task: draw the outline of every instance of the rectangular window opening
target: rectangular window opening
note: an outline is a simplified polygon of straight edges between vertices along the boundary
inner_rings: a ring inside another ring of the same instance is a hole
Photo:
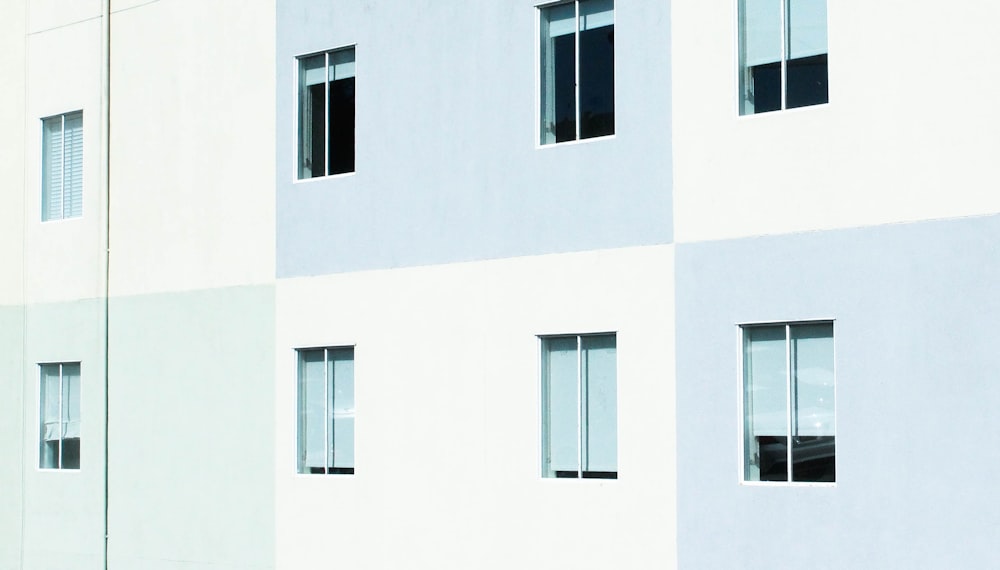
[[[748,325],[742,327],[743,378],[744,480],[750,482],[766,481],[781,482],[836,482],[834,343],[832,321],[772,325]]]
[[[354,347],[334,347],[298,350],[298,471],[304,474],[354,474],[355,413],[354,390]]]
[[[543,477],[570,478],[617,479],[617,370],[615,334],[596,334],[546,337],[541,338],[542,362],[542,424]]]
[[[39,405],[40,428],[39,469],[80,469],[81,449],[81,404],[80,363],[39,364],[40,374]]]
[[[355,49],[350,47],[298,59],[299,96],[298,101],[298,154],[297,179],[306,179],[355,172]]]
[[[740,116],[828,103],[828,68],[827,9],[826,0],[739,0],[739,64]]]
[[[82,216],[83,157],[82,111],[78,111],[46,118],[42,120],[42,202],[41,213],[42,221],[60,220]]]
[[[614,0],[576,0],[572,2],[540,8],[540,136],[542,145],[578,140],[615,134],[614,85]]]

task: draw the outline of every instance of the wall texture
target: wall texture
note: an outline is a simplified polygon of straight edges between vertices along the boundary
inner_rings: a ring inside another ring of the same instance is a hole
[[[615,10],[616,137],[541,149],[537,147],[536,9],[531,1],[492,3],[375,1],[336,3],[296,0],[278,4],[276,80],[277,92],[277,275],[287,277],[604,248],[668,243],[672,240],[671,177],[670,6],[661,2],[630,3]],[[295,57],[349,45],[357,45],[357,155],[356,174],[294,183]]]
[[[995,495],[994,473],[1000,464],[992,450],[1000,444],[1000,419],[994,411],[1000,401],[994,330],[1000,311],[994,285],[1000,277],[1000,216],[677,246],[677,400],[679,557],[683,568],[890,568],[986,567],[995,563],[1000,516],[985,498]],[[739,442],[740,404],[737,325],[744,323],[835,318],[837,485],[832,488],[740,485]]]
[[[405,568],[498,569],[515,567],[630,568],[675,568],[675,477],[673,423],[672,246],[658,246],[280,280],[277,295],[276,409],[277,567],[291,568],[323,563],[359,569]],[[541,478],[539,345],[537,335],[617,331],[619,479],[545,479]],[[296,475],[296,347],[355,345],[356,474],[352,476]]]

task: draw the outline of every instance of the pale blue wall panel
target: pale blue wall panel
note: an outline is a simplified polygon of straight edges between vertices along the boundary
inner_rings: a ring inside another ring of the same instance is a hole
[[[277,276],[285,277],[537,254],[668,243],[672,238],[671,190],[670,3],[620,3],[615,13],[616,133],[614,138],[539,149],[535,112],[537,101],[535,7],[532,1],[502,2],[330,2],[293,0],[277,3]],[[295,56],[356,44],[356,174],[294,183]]]
[[[681,245],[677,249],[678,520],[680,568],[987,568],[1000,559],[1000,512],[995,508],[996,474],[1000,467],[1000,357],[1000,295],[1000,217],[991,217]],[[738,323],[835,318],[837,485],[832,489],[740,486],[739,440]]]

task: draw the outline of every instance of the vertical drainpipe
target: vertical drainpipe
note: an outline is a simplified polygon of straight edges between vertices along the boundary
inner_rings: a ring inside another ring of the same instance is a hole
[[[109,437],[108,433],[109,419],[108,405],[109,401],[109,305],[110,283],[110,132],[111,125],[110,112],[111,13],[111,0],[101,0],[102,25],[101,30],[101,125],[102,136],[101,157],[101,183],[104,212],[104,225],[101,245],[103,249],[103,313],[104,406],[104,453],[103,464],[104,468],[103,519],[103,566],[105,570],[109,569],[108,556],[108,507],[109,485],[108,479],[109,465]]]

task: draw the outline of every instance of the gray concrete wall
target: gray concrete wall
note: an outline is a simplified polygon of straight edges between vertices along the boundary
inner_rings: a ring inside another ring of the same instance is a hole
[[[332,3],[313,0],[290,0],[277,3],[277,105],[277,276],[284,277],[549,253],[668,243],[672,238],[671,185],[670,3],[666,2],[620,2],[615,11],[616,134],[613,138],[539,148],[535,111],[538,99],[536,13],[535,2],[394,2],[383,0]],[[294,132],[296,56],[356,44],[356,174],[293,183],[295,159]]]
[[[994,507],[1000,443],[1000,360],[996,359],[1000,302],[995,286],[1000,280],[1000,216],[679,245],[676,264],[679,558],[681,568],[991,568],[1000,557],[1000,513]],[[741,486],[737,323],[835,318],[837,477],[836,487]]]

